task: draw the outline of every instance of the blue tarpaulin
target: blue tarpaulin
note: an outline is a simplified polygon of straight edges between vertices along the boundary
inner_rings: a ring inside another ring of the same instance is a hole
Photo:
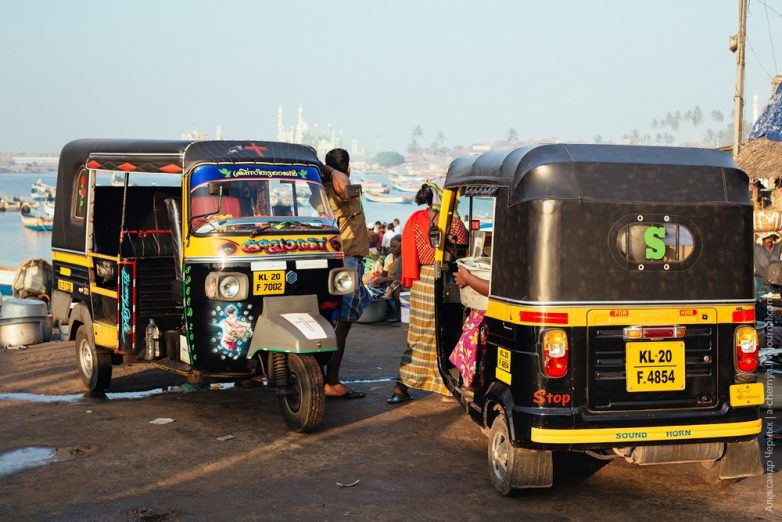
[[[771,140],[778,141],[782,141],[782,83],[777,88],[775,93],[771,97],[760,116],[754,125],[749,136],[750,140],[759,138],[764,136]]]

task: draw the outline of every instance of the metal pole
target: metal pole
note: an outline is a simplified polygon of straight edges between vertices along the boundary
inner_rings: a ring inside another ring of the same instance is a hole
[[[739,27],[736,44],[737,44],[737,61],[736,82],[734,100],[734,125],[733,148],[733,157],[737,159],[740,149],[743,130],[744,88],[745,51],[746,29],[746,22],[747,0],[739,0]]]

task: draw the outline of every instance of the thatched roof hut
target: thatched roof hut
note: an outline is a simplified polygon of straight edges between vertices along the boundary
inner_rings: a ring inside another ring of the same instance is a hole
[[[775,76],[772,80],[772,94],[751,132],[749,141],[741,147],[737,160],[738,166],[748,174],[751,179],[765,178],[772,180],[782,179],[782,76]],[[773,189],[778,183],[773,183],[768,189]]]

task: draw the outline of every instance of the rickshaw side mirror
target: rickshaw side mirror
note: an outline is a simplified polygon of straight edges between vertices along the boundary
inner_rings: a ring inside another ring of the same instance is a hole
[[[222,183],[218,183],[214,181],[210,181],[207,186],[208,194],[211,196],[216,196],[220,195],[227,196],[229,192],[228,191],[228,187]]]
[[[430,245],[434,248],[439,248],[442,241],[442,235],[440,229],[435,225],[431,225],[429,229],[428,234]]]

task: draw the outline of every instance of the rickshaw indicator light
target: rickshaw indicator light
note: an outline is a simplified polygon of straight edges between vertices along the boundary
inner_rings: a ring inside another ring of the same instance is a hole
[[[741,326],[736,329],[735,336],[736,368],[741,372],[753,372],[757,369],[758,363],[758,340],[756,330],[751,326]]]
[[[543,342],[544,366],[544,372],[547,377],[554,378],[559,378],[565,376],[568,370],[569,350],[567,336],[563,330],[549,330],[544,333]]]

